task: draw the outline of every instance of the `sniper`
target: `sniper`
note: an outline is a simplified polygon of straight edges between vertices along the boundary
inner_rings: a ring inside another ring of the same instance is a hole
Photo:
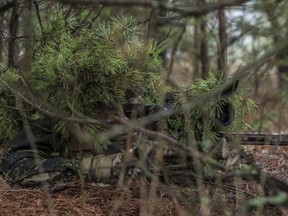
[[[164,166],[179,164],[183,164],[183,158],[186,164],[191,165],[191,158],[188,154],[183,157],[177,146],[169,148],[160,141],[157,136],[151,137],[151,133],[136,130],[128,133],[126,132],[109,139],[103,148],[95,147],[89,138],[83,131],[71,129],[69,136],[66,140],[62,140],[61,136],[55,132],[55,120],[50,117],[46,116],[34,121],[27,121],[23,123],[23,128],[12,142],[7,153],[3,157],[1,163],[1,170],[3,175],[8,182],[24,186],[35,186],[44,183],[54,184],[59,179],[67,178],[71,176],[75,175],[86,181],[92,181],[97,183],[112,184],[116,183],[122,170],[128,179],[134,173],[141,175],[141,169],[136,165],[140,160],[144,160],[147,169],[151,171],[155,165],[155,149],[162,145]],[[102,104],[98,104],[98,110],[103,120],[111,119],[113,116],[120,118],[124,121],[135,121],[163,114],[166,114],[165,119],[151,120],[144,125],[143,129],[147,131],[161,133],[165,136],[178,140],[184,141],[187,136],[187,132],[184,126],[183,113],[179,112],[181,99],[178,93],[175,92],[171,93],[166,93],[162,104],[127,103],[120,109]],[[221,91],[217,104],[220,107],[211,120],[209,115],[209,121],[214,122],[209,129],[218,138],[214,141],[218,143],[223,139],[225,139],[224,128],[230,126],[234,117],[234,109],[228,98],[237,89],[238,81],[232,83]],[[191,126],[194,130],[194,136],[198,144],[197,149],[201,151],[208,151],[206,146],[201,145],[205,133],[203,129],[207,116],[201,116],[197,115],[197,118],[193,117]],[[126,100],[130,101],[131,97]]]

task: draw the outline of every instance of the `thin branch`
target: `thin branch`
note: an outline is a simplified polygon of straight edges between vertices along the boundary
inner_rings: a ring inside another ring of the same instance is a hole
[[[288,41],[286,40],[282,40],[277,43],[269,50],[267,52],[257,59],[250,62],[246,63],[246,65],[242,67],[239,67],[234,76],[235,79],[241,79],[246,78],[252,73],[255,71],[250,71],[256,67],[257,67],[261,66],[265,64],[270,60],[272,59],[280,53],[287,49],[288,47]]]
[[[83,20],[82,20],[81,24],[80,22],[78,26],[77,24],[77,27],[73,29],[71,34],[73,34],[82,27],[83,24],[87,21],[91,14],[94,9],[93,7],[91,10],[90,8],[90,10]]]
[[[101,7],[100,8],[98,12],[94,18],[92,20],[89,26],[88,27],[90,28],[92,23],[93,23],[97,20],[95,19],[99,19],[98,18],[101,14],[104,8],[103,6]]]
[[[0,7],[0,13],[4,12],[9,9],[13,7],[14,3],[15,2],[10,2],[1,6]]]
[[[38,0],[33,0],[33,3],[35,7],[38,21],[40,26],[41,33],[43,33],[43,28],[41,18],[39,9],[39,5],[37,1]]]
[[[26,111],[30,111],[27,109],[22,109],[12,106],[8,106],[0,104],[0,108],[8,109],[20,111],[21,110]]]
[[[126,7],[133,6],[149,8],[154,8],[173,12],[182,14],[184,16],[188,16],[199,17],[205,15],[210,12],[227,7],[240,5],[249,1],[251,0],[224,0],[220,2],[216,3],[212,3],[203,5],[202,7],[192,8],[182,7],[178,7],[173,4],[169,3],[164,3],[155,1],[147,0],[125,0],[121,1],[117,0],[57,0],[57,1],[62,3],[79,4],[84,4],[88,5],[95,4],[100,4],[106,6],[115,6]]]
[[[45,108],[44,108],[39,104],[35,101],[35,103],[30,101],[30,100],[21,94],[20,91],[15,90],[14,88],[9,85],[3,80],[1,78],[0,82],[5,86],[14,94],[26,103],[44,115],[64,121],[75,122],[75,123],[86,124],[96,124],[107,127],[107,124],[111,122],[109,121],[99,120],[91,119],[75,118],[65,117],[65,114],[61,113],[56,113]]]

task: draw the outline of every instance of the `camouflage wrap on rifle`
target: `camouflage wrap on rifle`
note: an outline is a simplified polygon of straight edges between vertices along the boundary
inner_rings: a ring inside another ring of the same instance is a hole
[[[79,175],[86,181],[92,181],[97,183],[112,184],[116,183],[118,179],[120,170],[116,167],[122,162],[123,154],[124,153],[114,153],[116,154],[111,154],[89,155],[85,155],[81,161],[80,165],[79,166]]]

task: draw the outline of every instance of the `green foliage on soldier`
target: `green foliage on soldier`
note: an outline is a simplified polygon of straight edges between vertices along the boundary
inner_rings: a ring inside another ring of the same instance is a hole
[[[17,70],[11,69],[3,71],[1,77],[2,82],[0,87],[2,92],[10,97],[3,101],[3,105],[16,107],[15,98],[20,97],[19,102],[30,109],[25,114],[30,119],[41,117],[43,113],[40,113],[21,99],[23,97],[37,105],[54,112],[63,117],[72,118],[105,119],[117,114],[120,108],[126,101],[126,89],[135,89],[141,93],[153,91],[153,98],[160,98],[158,91],[154,89],[160,86],[159,73],[162,69],[159,53],[161,52],[154,41],[146,41],[142,39],[140,28],[134,19],[130,17],[117,17],[105,22],[93,22],[90,27],[81,29],[78,35],[74,35],[72,30],[76,27],[74,17],[65,18],[60,8],[57,8],[49,21],[44,24],[44,34],[41,38],[39,46],[35,51],[31,72],[24,74]],[[106,138],[98,135],[102,127],[96,124],[82,124],[69,122],[55,118],[54,132],[61,135],[61,144],[65,143],[72,132],[81,135],[83,139],[92,143],[97,150],[106,146],[109,142]],[[21,126],[21,117],[15,110],[7,108],[0,121],[0,125],[10,123],[10,128],[0,127],[0,134],[5,140],[10,141],[15,137],[17,131]],[[6,85],[11,86],[9,90]],[[21,97],[16,96],[20,93]]]

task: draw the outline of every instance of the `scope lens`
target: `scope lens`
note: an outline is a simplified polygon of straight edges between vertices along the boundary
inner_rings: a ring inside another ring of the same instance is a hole
[[[225,102],[222,108],[222,112],[221,112],[219,117],[217,117],[217,121],[218,120],[225,126],[229,126],[232,122],[234,119],[234,109],[231,103]]]

